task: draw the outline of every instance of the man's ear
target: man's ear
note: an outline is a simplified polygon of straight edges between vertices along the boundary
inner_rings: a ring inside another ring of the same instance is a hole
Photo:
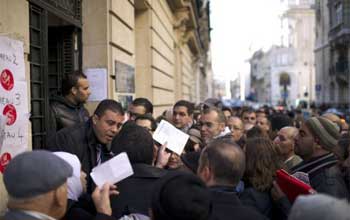
[[[221,133],[222,132],[225,130],[225,125],[226,127],[225,123],[219,123]]]
[[[207,166],[202,166],[204,167],[200,167],[197,173],[197,174],[203,181],[203,182],[207,183],[211,180],[212,176],[212,174],[210,168]]]
[[[56,204],[60,207],[66,206],[67,202],[67,183],[64,184],[57,188],[54,192],[54,198],[55,204]]]
[[[76,88],[74,85],[71,89],[71,93],[75,96],[78,92],[77,86]]]
[[[99,118],[98,117],[95,113],[92,117],[92,121],[95,126]]]

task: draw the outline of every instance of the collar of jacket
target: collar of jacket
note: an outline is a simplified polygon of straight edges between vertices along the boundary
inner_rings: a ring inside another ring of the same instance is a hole
[[[57,102],[62,104],[70,108],[77,109],[81,108],[82,106],[83,108],[83,103],[75,104],[71,102],[66,98],[61,96],[56,96],[58,95],[54,96],[51,99],[52,102]]]
[[[140,178],[159,178],[165,175],[169,171],[159,168],[155,167],[151,165],[142,163],[135,163],[137,164],[132,164],[132,167],[134,172],[133,177]]]
[[[310,174],[308,175],[310,176],[315,175],[317,172],[318,171],[334,166],[338,161],[334,154],[333,153],[329,153],[312,159],[308,161],[304,161],[300,163],[300,164],[293,168],[292,169],[292,173],[298,172],[302,172]]]
[[[98,144],[100,144],[95,134],[93,127],[92,117],[90,117],[88,121],[86,123],[86,139],[88,147],[90,152],[91,168],[91,169],[95,167],[97,164],[97,150],[96,148]]]
[[[240,205],[242,204],[239,199],[237,194],[235,191],[235,189],[230,188],[230,191],[224,190],[223,190],[222,186],[214,186],[209,188],[211,194],[211,198],[213,202],[214,206],[216,204],[229,204],[235,206]],[[226,188],[227,186],[223,187]]]
[[[38,212],[34,211],[24,210],[19,210],[17,211],[22,212],[28,215],[41,220],[56,220],[56,219],[43,213]]]

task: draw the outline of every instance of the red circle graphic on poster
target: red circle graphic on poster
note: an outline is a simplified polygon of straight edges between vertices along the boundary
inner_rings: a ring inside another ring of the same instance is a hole
[[[2,86],[5,90],[10,91],[14,86],[14,80],[13,75],[11,71],[7,69],[4,69],[1,73],[0,77],[0,81]]]
[[[13,105],[9,104],[5,106],[3,111],[3,115],[7,117],[7,120],[6,125],[10,125],[14,124],[17,118],[17,114],[16,109]]]
[[[12,158],[11,157],[10,153],[4,153],[0,158],[0,171],[2,174],[5,170],[7,165],[8,165]]]

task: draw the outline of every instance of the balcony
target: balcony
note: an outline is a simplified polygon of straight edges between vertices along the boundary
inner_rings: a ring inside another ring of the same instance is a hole
[[[348,1],[340,0],[335,0],[333,1],[328,1],[328,7],[330,11],[330,29],[328,33],[329,39],[331,43],[345,43],[349,42],[348,35],[350,35],[350,28],[349,17],[350,15],[348,9],[349,5]]]

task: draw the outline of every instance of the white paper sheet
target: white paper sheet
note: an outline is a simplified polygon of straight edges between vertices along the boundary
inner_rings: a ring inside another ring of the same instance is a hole
[[[168,122],[164,120],[162,120],[158,126],[156,130],[153,135],[153,139],[163,145],[166,141],[167,143],[167,148],[172,151],[179,155],[181,155],[189,137],[189,135],[185,133],[178,129]]]
[[[95,167],[90,174],[90,175],[98,187],[101,187],[107,182],[114,184],[132,175],[133,175],[133,170],[131,166],[130,162],[126,153],[123,152],[104,163],[99,166]]]
[[[107,98],[107,90],[108,86],[107,77],[107,69],[103,68],[89,68],[84,71],[88,79],[89,83],[91,94],[88,99],[88,101],[102,101],[102,100]]]

